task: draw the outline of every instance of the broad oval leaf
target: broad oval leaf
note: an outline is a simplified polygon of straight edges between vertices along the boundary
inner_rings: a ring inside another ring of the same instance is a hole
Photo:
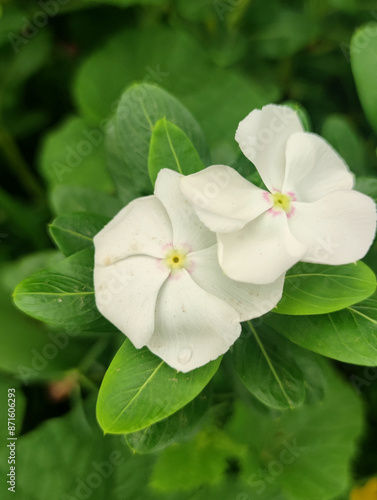
[[[14,294],[14,301],[18,308],[37,319],[53,324],[72,328],[90,323],[102,318],[95,305],[93,282],[93,272],[94,258],[92,250],[86,249],[64,260],[50,269],[39,272],[22,281],[16,288]]]
[[[325,315],[299,316],[287,316],[272,314],[265,316],[265,321],[288,339],[301,346],[328,357],[349,363],[370,366],[377,366],[377,293],[373,296],[357,304],[348,307],[340,311]]]
[[[106,373],[100,389],[97,404],[97,418],[103,430],[107,433],[126,434],[138,431],[159,421],[173,414],[194,399],[208,383],[219,367],[221,357],[199,368],[188,373],[181,373],[170,367],[146,348],[137,350],[127,339],[118,351]]]
[[[184,132],[178,127],[164,118],[163,118],[156,123],[152,134],[149,151],[148,166],[149,173],[153,186],[158,174],[161,169],[166,168],[176,171],[182,174],[187,175],[197,172],[205,168],[195,148],[190,140]]]
[[[169,417],[139,431],[125,435],[127,443],[133,451],[143,454],[156,452],[165,448],[175,443],[191,438],[199,428],[204,419],[204,416],[209,406],[209,395],[208,391],[204,391],[184,407]]]
[[[302,405],[307,400],[319,400],[323,395],[323,381],[320,368],[313,353],[299,347],[285,339],[264,324],[257,329],[251,326],[249,335],[242,335],[232,349],[234,368],[249,391],[259,400],[267,406],[278,409],[296,408]]]
[[[377,79],[377,68],[376,64],[377,46],[377,40],[376,36],[377,30],[377,23],[371,22],[364,25],[357,30],[352,37],[350,51],[352,72],[354,77],[359,98],[366,116],[369,122],[377,133],[377,96],[375,83]]]
[[[93,248],[93,238],[105,225],[110,219],[105,216],[84,212],[68,214],[58,216],[49,226],[49,231],[54,241],[60,250],[67,256],[69,256],[86,248]]]
[[[150,143],[155,124],[164,117],[177,126],[184,132],[197,150],[200,157],[205,164],[209,164],[209,155],[207,143],[201,130],[195,119],[179,101],[159,87],[147,84],[138,84],[130,87],[121,97],[115,116],[115,126],[117,139],[120,151],[127,166],[132,167],[133,178],[135,185],[141,190],[151,191],[151,184],[148,173],[148,160]],[[117,166],[112,172],[116,183],[123,178],[121,167]],[[108,165],[114,168],[116,164]]]
[[[117,198],[106,193],[96,190],[80,186],[71,186],[59,185],[51,191],[50,202],[53,210],[56,215],[77,212],[84,212],[99,213],[110,218],[123,208],[123,203]]]
[[[298,264],[288,271],[286,277],[283,296],[275,311],[280,314],[295,315],[306,315],[323,314],[339,310],[368,298],[376,291],[376,278],[372,270],[360,260],[358,263],[340,266],[331,266],[303,263]]]

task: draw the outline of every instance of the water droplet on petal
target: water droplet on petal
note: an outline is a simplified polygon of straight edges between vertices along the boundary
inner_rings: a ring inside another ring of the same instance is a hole
[[[187,364],[190,360],[192,356],[192,349],[188,347],[187,347],[183,349],[182,350],[179,354],[178,358],[178,362],[182,364]]]

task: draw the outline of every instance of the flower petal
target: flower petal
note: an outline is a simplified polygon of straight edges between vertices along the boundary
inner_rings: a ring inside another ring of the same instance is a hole
[[[303,132],[303,128],[296,112],[286,106],[268,105],[259,110],[254,110],[243,120],[239,124],[235,137],[242,151],[247,158],[254,163],[266,186],[272,191],[274,190],[281,191],[283,184],[285,169],[285,149],[288,138],[293,134],[297,132]]]
[[[161,358],[172,367],[183,372],[187,372],[203,365],[225,353],[240,335],[241,329],[239,322],[239,316],[236,310],[223,301],[205,291],[193,281],[187,271],[183,270],[173,278],[166,281],[159,294],[156,311],[156,325],[154,334],[147,345],[151,351]]]
[[[284,274],[278,278],[275,282],[265,285],[257,285],[235,281],[227,277],[219,266],[217,256],[217,249],[216,245],[207,249],[194,253],[190,255],[190,261],[192,265],[191,277],[198,285],[209,293],[218,297],[223,300],[235,309],[238,313],[240,317],[240,321],[244,321],[261,316],[274,308],[281,298],[284,284]]]
[[[158,294],[162,285],[169,275],[170,270],[157,259],[146,256],[132,256],[109,266],[96,265],[94,269],[94,279],[96,306],[102,314],[131,340],[135,347],[140,348],[147,343],[153,334],[155,323],[155,309]]]
[[[183,176],[178,173],[168,169],[164,169],[159,172],[155,185],[155,194],[164,206],[168,214],[172,224],[173,230],[173,245],[176,247],[188,247],[190,251],[199,250],[205,248],[214,244],[216,240],[215,235],[211,233],[208,229],[198,218],[193,208],[185,198],[180,189],[180,181]]]
[[[200,172],[182,178],[180,184],[182,192],[194,207],[199,219],[213,232],[228,232],[238,230],[245,226],[248,222],[267,210],[272,206],[271,198],[266,191],[260,189],[245,179],[232,168],[222,165],[214,165]]]
[[[248,283],[263,284],[273,283],[303,256],[306,250],[306,246],[299,242],[291,233],[288,226],[286,214],[282,211],[275,215],[270,212],[263,214],[239,231],[229,234],[218,234],[218,252],[220,265],[227,276],[234,280]]]
[[[331,193],[325,197],[313,203],[306,203],[294,202],[295,210],[294,215],[289,220],[289,225],[293,235],[309,248],[301,260],[309,262],[336,265],[351,263],[363,258],[372,244],[375,235],[376,225],[376,207],[374,201],[365,195],[353,190],[344,190]]]
[[[323,139],[315,134],[307,133],[295,133],[287,140],[286,155],[286,172],[283,187],[283,193],[293,192],[298,201],[309,202],[317,200],[333,191],[345,189],[349,190],[353,188],[354,177],[344,161],[332,147]]]
[[[95,253],[95,262],[104,266],[114,263],[131,255],[149,255],[158,258],[162,258],[165,252],[164,248],[172,242],[172,230],[168,215],[165,209],[158,199],[154,195],[134,200],[125,207],[94,237]]]

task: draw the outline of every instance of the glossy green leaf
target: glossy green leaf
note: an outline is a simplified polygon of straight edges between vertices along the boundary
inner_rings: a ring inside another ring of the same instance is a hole
[[[175,443],[192,438],[192,437],[199,428],[204,419],[204,416],[209,406],[209,391],[204,391],[188,404],[178,411],[169,417],[139,431],[132,433],[126,435],[126,440],[131,449],[139,454],[152,453],[163,449]]]
[[[97,418],[103,430],[107,433],[128,433],[135,432],[153,424],[173,414],[194,399],[203,389],[217,371],[221,358],[188,373],[180,373],[170,367],[146,348],[138,350],[134,348],[130,342],[126,340],[114,358],[103,380],[97,402]]]
[[[69,256],[86,248],[93,248],[93,238],[105,225],[109,221],[108,217],[90,213],[79,212],[75,213],[62,215],[55,219],[49,226],[50,234],[60,250],[67,256]]]
[[[131,86],[122,96],[117,109],[115,120],[116,133],[120,151],[126,164],[132,167],[134,184],[142,189],[152,189],[148,173],[148,164],[149,150],[152,133],[157,122],[164,117],[177,126],[186,134],[197,150],[199,155],[204,162],[208,163],[208,150],[204,136],[199,126],[193,117],[180,102],[159,87],[145,84]],[[123,173],[117,168],[113,173],[115,180]]]
[[[204,166],[199,156],[192,143],[185,133],[179,127],[163,118],[155,124],[152,135],[150,145],[148,163],[149,173],[153,186],[158,174],[161,169],[166,168],[173,170],[185,175],[193,174],[203,169]]]
[[[64,259],[62,253],[56,250],[44,250],[26,255],[15,261],[7,262],[1,270],[0,277],[0,282],[10,295],[21,281],[36,272],[46,269],[55,265]]]
[[[114,185],[106,167],[104,140],[104,132],[98,127],[90,127],[83,119],[76,117],[70,117],[45,136],[40,155],[40,169],[43,176],[51,187],[64,184],[90,187],[109,192],[113,191]]]
[[[288,271],[285,282],[283,296],[275,311],[280,314],[299,315],[323,314],[339,310],[363,300],[372,295],[376,289],[376,278],[372,270],[360,260],[355,264],[351,264],[340,266],[331,266],[303,263],[299,263]]]
[[[377,133],[377,94],[375,88],[375,83],[377,79],[377,67],[375,63],[377,55],[377,22],[370,22],[359,28],[354,34],[351,41],[350,53],[352,70],[356,85],[359,98],[368,121]]]
[[[242,335],[232,349],[234,368],[247,388],[255,397],[267,406],[278,409],[296,408],[302,405],[306,399],[320,399],[323,395],[324,383],[320,368],[313,354],[288,341],[268,327],[263,324],[255,329],[252,325],[248,331],[248,335]]]
[[[266,322],[291,341],[305,348],[334,359],[349,363],[371,366],[377,365],[377,294],[357,304],[348,307],[340,311],[325,315],[297,316],[287,316],[272,314],[265,317]]]
[[[80,186],[71,186],[59,185],[51,191],[50,199],[53,211],[57,215],[75,212],[86,212],[97,213],[107,217],[111,218],[124,207],[123,203],[117,198],[106,193],[96,190]]]
[[[36,318],[51,324],[74,327],[91,323],[101,317],[95,305],[93,282],[93,251],[86,249],[66,259],[52,268],[35,274],[21,282],[17,287],[14,293],[15,304],[24,312]]]
[[[249,453],[242,461],[242,477],[254,492],[253,498],[259,498],[259,494],[265,494],[267,498],[275,498],[275,491],[278,486],[286,500],[329,500],[337,497],[347,486],[350,480],[350,463],[356,450],[357,442],[362,432],[363,415],[361,402],[351,387],[347,384],[331,368],[324,365],[328,389],[324,400],[315,405],[303,406],[298,409],[267,415],[239,403],[236,408],[236,412],[227,428],[231,436],[239,442],[249,446]]]

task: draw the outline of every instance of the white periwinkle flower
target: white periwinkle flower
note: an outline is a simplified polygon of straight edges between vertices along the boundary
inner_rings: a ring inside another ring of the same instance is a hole
[[[209,229],[217,233],[219,262],[226,275],[233,279],[246,282],[262,284],[271,282],[299,261],[336,265],[354,262],[365,255],[373,241],[376,227],[376,209],[373,199],[352,189],[354,180],[346,164],[327,142],[315,134],[304,132],[297,114],[286,106],[269,105],[260,110],[254,110],[240,123],[236,133],[236,139],[245,156],[254,163],[268,191],[258,188],[246,180],[230,167],[220,165],[210,167],[201,172],[182,178],[181,185],[182,192],[193,205],[198,216]]]
[[[284,278],[280,276],[273,284],[259,286],[236,282],[225,276],[218,263],[215,234],[208,230],[198,217],[179,189],[180,174],[164,168],[157,178],[154,195],[134,200],[119,212],[94,238],[95,252],[94,282],[97,307],[104,316],[121,330],[137,348],[147,345],[150,350],[175,369],[187,372],[207,363],[226,352],[239,336],[241,331],[240,322],[262,315],[272,309],[281,298]]]

